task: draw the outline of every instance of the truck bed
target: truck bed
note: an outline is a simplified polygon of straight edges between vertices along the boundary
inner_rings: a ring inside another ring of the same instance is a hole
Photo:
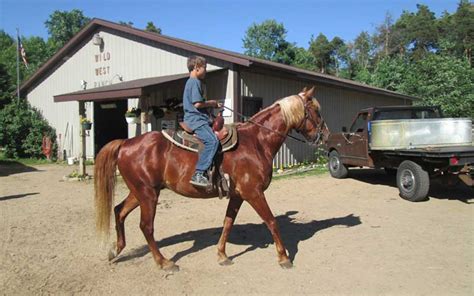
[[[474,146],[450,146],[448,147],[434,147],[407,149],[388,150],[384,150],[384,154],[388,155],[407,156],[419,156],[440,158],[453,157],[474,157]]]
[[[417,148],[411,149],[386,150],[382,151],[371,151],[371,154],[381,163],[391,159],[420,159],[428,163],[438,163],[437,167],[440,167],[442,163],[446,166],[455,166],[474,165],[474,146],[451,146],[449,147]]]
[[[472,123],[470,119],[464,118],[436,118],[434,119],[413,119],[391,120],[376,120],[369,122],[368,126],[370,131],[369,135],[370,141],[369,145],[371,150],[393,150],[432,147],[445,147],[468,146],[472,145]]]

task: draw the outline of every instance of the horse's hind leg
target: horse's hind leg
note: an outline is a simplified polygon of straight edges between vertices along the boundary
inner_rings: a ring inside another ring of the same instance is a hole
[[[109,260],[111,260],[120,254],[121,251],[125,248],[126,244],[125,231],[124,224],[125,220],[129,213],[135,209],[139,205],[138,201],[132,193],[128,193],[130,194],[118,205],[114,209],[116,228],[117,236],[116,249],[109,252]]]
[[[240,196],[234,195],[236,194],[231,194],[227,209],[222,232],[221,236],[218,243],[218,263],[221,265],[229,265],[233,262],[227,257],[225,249],[227,240],[233,225],[236,217],[241,206],[243,201]]]
[[[155,241],[154,236],[154,221],[159,193],[154,189],[150,187],[142,187],[137,195],[139,199],[141,212],[141,216],[140,227],[147,241],[150,250],[156,262],[162,269],[170,271],[178,271],[179,267],[172,261],[164,257],[159,250]]]

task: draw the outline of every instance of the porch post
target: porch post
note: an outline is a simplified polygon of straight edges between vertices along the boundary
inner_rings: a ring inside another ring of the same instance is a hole
[[[141,133],[142,135],[147,132],[147,115],[145,111],[143,110],[142,109],[140,116]]]
[[[85,102],[83,101],[79,101],[79,113],[80,141],[80,145],[81,149],[79,159],[79,175],[81,176],[85,176],[86,174],[86,168],[85,164],[86,156],[86,133],[81,123],[83,118],[86,118],[85,109]]]
[[[232,91],[231,95],[233,99],[232,102],[232,107],[234,110],[233,115],[232,113],[234,123],[243,121],[241,120],[243,119],[238,116],[236,112],[242,112],[241,88],[241,78],[239,66],[235,65],[230,70],[229,68],[228,90]],[[231,82],[232,86],[230,89],[229,85],[229,82]]]
[[[147,113],[148,105],[147,96],[144,95],[139,97],[139,104],[141,111],[140,117],[141,135],[145,134],[148,130],[147,129],[147,121],[148,123],[147,116],[148,116]]]

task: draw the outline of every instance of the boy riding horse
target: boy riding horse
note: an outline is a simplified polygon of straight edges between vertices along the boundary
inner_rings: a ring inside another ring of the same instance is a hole
[[[187,65],[190,75],[186,83],[183,96],[184,122],[189,128],[204,144],[204,149],[200,152],[195,172],[191,178],[190,183],[196,186],[207,187],[209,182],[205,174],[211,165],[219,145],[219,141],[210,126],[212,121],[209,115],[210,108],[219,108],[223,105],[215,100],[206,100],[203,95],[201,80],[205,78],[207,64],[205,58],[198,56],[192,56],[188,58]]]

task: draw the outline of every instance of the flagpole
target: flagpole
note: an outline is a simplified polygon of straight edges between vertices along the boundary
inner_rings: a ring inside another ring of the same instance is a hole
[[[16,42],[17,46],[17,53],[16,57],[17,69],[17,104],[19,104],[20,98],[20,80],[19,63],[19,30],[20,29],[16,28],[17,32],[17,38]]]

